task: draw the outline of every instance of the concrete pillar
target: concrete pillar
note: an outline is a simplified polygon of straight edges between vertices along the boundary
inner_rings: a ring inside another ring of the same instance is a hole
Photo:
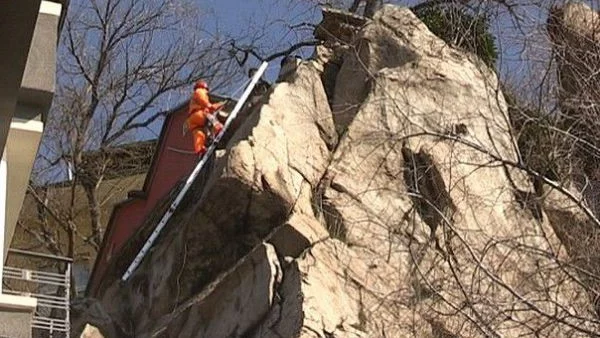
[[[34,298],[2,294],[0,297],[0,337],[21,338],[32,338],[32,323],[33,317],[37,304],[37,300]]]

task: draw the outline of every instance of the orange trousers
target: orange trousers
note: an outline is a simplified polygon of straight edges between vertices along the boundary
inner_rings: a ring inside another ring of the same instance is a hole
[[[192,133],[193,138],[194,152],[199,155],[203,154],[206,150],[206,145],[207,133],[211,133],[212,136],[217,135],[223,128],[222,124],[213,115],[202,110],[196,110],[190,113],[186,121],[187,127]],[[212,130],[208,128],[207,123],[208,121],[212,127]]]

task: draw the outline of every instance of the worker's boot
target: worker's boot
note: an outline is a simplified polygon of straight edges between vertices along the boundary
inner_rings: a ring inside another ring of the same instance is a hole
[[[202,146],[201,148],[197,150],[196,155],[200,158],[202,158],[205,153],[206,153],[207,149],[205,146]]]
[[[200,129],[196,129],[195,131],[194,129],[194,151],[200,158],[206,151],[206,140],[207,138],[205,133]]]
[[[216,137],[223,129],[223,124],[212,114],[208,114],[208,120],[212,128],[212,133],[213,137]]]
[[[215,135],[215,137],[220,134],[223,129],[223,124],[219,123],[221,122],[216,122],[213,126],[213,135]]]

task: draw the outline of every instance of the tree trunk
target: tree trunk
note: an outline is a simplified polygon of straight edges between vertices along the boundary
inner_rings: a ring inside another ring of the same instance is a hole
[[[349,9],[350,12],[355,13],[357,12],[359,5],[362,0],[354,0],[354,2],[353,3]]]
[[[85,191],[88,201],[88,208],[90,216],[92,231],[91,241],[93,242],[92,248],[93,247],[97,249],[101,246],[103,234],[101,220],[101,209],[96,190],[97,184],[84,184],[83,187]]]
[[[370,18],[372,18],[375,12],[380,8],[382,4],[382,0],[364,0],[365,4],[364,13],[363,11],[363,16]],[[352,4],[349,9],[350,12],[355,13],[358,11],[358,8],[360,4],[363,0],[354,0]]]
[[[365,5],[364,16],[368,18],[372,18],[377,10],[382,6],[382,0],[365,0]]]
[[[34,193],[38,195],[41,200],[36,203],[37,209],[37,218],[38,218],[41,235],[44,242],[42,243],[52,254],[59,255],[63,255],[63,253],[59,243],[56,241],[57,235],[53,231],[49,224],[48,219],[48,214],[47,209],[49,208],[48,193],[48,187],[43,187],[41,188],[35,188]]]

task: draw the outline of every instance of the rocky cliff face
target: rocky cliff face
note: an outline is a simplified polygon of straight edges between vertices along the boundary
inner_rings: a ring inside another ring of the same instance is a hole
[[[600,99],[600,15],[584,2],[568,2],[563,6],[554,8],[550,11],[547,25],[547,29],[553,49],[553,55],[556,66],[559,89],[559,104],[561,111],[564,115],[565,123],[564,129],[598,147],[597,141],[600,137],[598,130],[598,117],[600,113],[598,106]],[[576,176],[586,176],[593,181],[598,181],[600,174],[595,156],[590,156],[590,150],[584,144],[577,144],[577,150],[575,154],[582,164],[575,171],[576,180],[582,182],[581,186],[585,187],[587,183],[583,183],[584,179]],[[594,182],[594,186],[585,190],[584,194],[596,204],[600,201],[600,183]]]
[[[305,61],[279,83],[274,86],[230,140],[225,154],[217,159],[202,194],[194,202],[183,207],[129,283],[111,286],[100,301],[106,314],[104,323],[94,322],[108,336],[165,337],[381,337],[586,337],[600,331],[600,325],[575,267],[553,229],[551,221],[568,221],[573,215],[549,219],[523,173],[516,169],[516,153],[506,115],[506,106],[494,74],[480,62],[442,43],[409,10],[386,5],[358,32],[351,46],[343,48],[319,48],[314,61]],[[555,210],[568,203],[557,191]],[[342,66],[332,73],[329,59]]]
[[[581,165],[573,169],[571,174],[589,208],[587,216],[580,206],[576,206],[572,200],[566,201],[563,196],[549,195],[546,201],[546,212],[552,223],[556,232],[569,252],[572,262],[583,271],[587,271],[587,277],[582,275],[582,280],[591,290],[600,290],[600,256],[588,253],[598,251],[600,247],[600,223],[598,219],[600,212],[600,171],[594,150],[590,150],[589,144],[598,147],[598,123],[600,96],[600,15],[584,2],[568,2],[564,6],[554,8],[549,15],[547,30],[553,46],[560,92],[559,102],[562,113],[570,123],[564,127],[573,135],[580,137],[589,143],[580,142],[574,143],[574,156]],[[600,315],[600,294],[594,291],[593,296],[596,314]]]
[[[554,8],[550,13],[548,20],[548,32],[556,53],[555,57],[558,64],[560,85],[562,90],[562,101],[563,109],[580,109],[600,100],[600,92],[598,91],[599,77],[597,73],[600,68],[600,15],[584,2],[569,2],[563,6]]]

